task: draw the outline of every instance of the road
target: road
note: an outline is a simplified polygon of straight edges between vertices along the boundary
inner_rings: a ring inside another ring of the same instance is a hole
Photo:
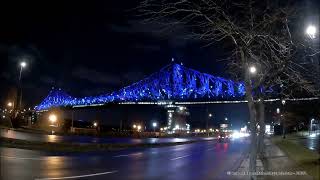
[[[233,171],[240,163],[248,149],[248,141],[239,139],[226,143],[219,143],[215,140],[174,146],[154,148],[129,149],[120,151],[79,153],[54,153],[8,148],[1,148],[1,172],[2,180],[25,180],[38,179],[42,180],[57,179],[117,179],[115,180],[126,179],[138,180],[145,179],[167,180],[179,179],[183,180],[206,179],[233,179],[227,176],[227,171]]]
[[[82,144],[91,143],[115,143],[136,144],[146,144],[144,143],[153,144],[158,143],[183,142],[195,140],[209,140],[214,138],[203,138],[199,137],[187,138],[115,138],[105,137],[83,136],[67,136],[53,135],[39,134],[23,132],[10,130],[0,129],[0,136],[8,138],[18,139],[31,141],[50,142],[62,142],[69,143],[67,142],[78,143],[84,143]]]

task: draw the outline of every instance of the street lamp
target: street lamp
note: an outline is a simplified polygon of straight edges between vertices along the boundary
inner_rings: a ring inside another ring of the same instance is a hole
[[[255,74],[257,70],[255,66],[251,66],[249,67],[249,71],[251,74]]]
[[[94,122],[93,125],[95,128],[99,125],[98,124],[97,122]]]
[[[53,125],[57,120],[57,116],[54,114],[50,114],[49,116],[49,120]]]
[[[155,127],[156,129],[157,123],[155,122],[154,121],[152,125],[153,127],[155,133]]]
[[[28,64],[24,61],[21,61],[23,62],[20,62],[20,70],[19,77],[19,81],[20,83],[23,67],[24,69],[27,65]]]
[[[139,124],[137,127],[138,132],[139,131],[141,130],[141,126]]]
[[[18,84],[19,82],[18,87],[20,88],[18,88],[17,103],[17,107],[15,107],[20,109],[21,108],[22,96],[21,80],[22,75],[22,71],[27,65],[28,64],[24,61],[21,61],[19,65],[20,67],[19,75]]]
[[[8,102],[7,106],[11,108],[12,107],[14,106],[14,103],[12,102]]]
[[[210,112],[209,117],[212,117],[212,114]]]
[[[315,26],[313,25],[309,25],[306,29],[306,33],[309,37],[310,39],[314,39],[316,36],[316,31],[317,31]]]
[[[229,118],[225,117],[225,121],[229,120],[227,119]]]
[[[138,125],[133,124],[133,125],[134,130],[137,126]]]

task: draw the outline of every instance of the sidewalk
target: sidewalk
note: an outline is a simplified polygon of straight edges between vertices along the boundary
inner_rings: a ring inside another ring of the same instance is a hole
[[[256,171],[260,173],[262,172],[267,173],[277,173],[281,175],[271,175],[257,176],[257,180],[311,180],[314,178],[306,173],[304,170],[297,166],[297,163],[289,158],[279,147],[272,143],[270,138],[265,138],[264,142],[265,144],[265,155],[264,159],[257,158],[257,166]],[[240,165],[236,170],[237,173],[245,173],[249,172],[249,153],[247,153],[244,158]],[[241,180],[248,180],[251,178],[246,175],[239,175],[237,176],[233,176],[232,179]],[[283,175],[284,173],[289,174],[287,173],[294,174],[292,173],[302,174],[304,175]]]
[[[295,162],[288,157],[280,148],[272,143],[270,138],[265,138],[264,143],[265,141],[265,159],[263,159],[263,163],[265,170],[265,171],[280,172],[284,172],[299,173],[304,172],[304,170],[297,166]],[[282,175],[280,176],[265,176],[265,178],[263,179],[274,180],[278,179],[291,180],[312,180],[313,178],[312,176],[306,175]]]

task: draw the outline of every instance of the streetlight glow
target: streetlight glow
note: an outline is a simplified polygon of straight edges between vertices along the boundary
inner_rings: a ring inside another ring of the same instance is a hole
[[[12,102],[8,102],[7,106],[10,107],[14,106],[13,105],[13,103]]]
[[[255,74],[257,70],[255,66],[251,66],[250,65],[249,70],[251,74]]]
[[[312,39],[314,39],[316,34],[316,30],[317,31],[315,26],[313,25],[309,25],[306,29],[306,34]]]
[[[20,66],[23,68],[27,66],[27,63],[23,61],[23,62],[20,63]]]
[[[57,120],[57,116],[54,114],[50,114],[49,116],[49,120],[51,123],[55,123]]]
[[[93,124],[94,127],[97,127],[98,125],[97,121],[96,123],[95,121]]]
[[[134,123],[133,128],[135,129],[137,127]]]
[[[212,117],[212,114],[210,112],[209,117]]]
[[[157,125],[156,121],[155,123],[154,121],[152,125],[154,126],[152,127],[154,127],[158,126]]]

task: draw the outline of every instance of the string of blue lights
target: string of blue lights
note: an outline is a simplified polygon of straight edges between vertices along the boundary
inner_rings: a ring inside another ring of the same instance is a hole
[[[236,82],[197,71],[178,64],[173,63],[166,66],[159,71],[133,84],[111,93],[97,96],[93,96],[78,98],[72,97],[60,89],[52,89],[49,94],[39,105],[34,108],[38,111],[45,110],[54,107],[88,105],[114,103],[120,102],[159,101],[167,100],[178,101],[208,99],[228,99],[243,98],[245,91],[244,84],[240,82]]]

